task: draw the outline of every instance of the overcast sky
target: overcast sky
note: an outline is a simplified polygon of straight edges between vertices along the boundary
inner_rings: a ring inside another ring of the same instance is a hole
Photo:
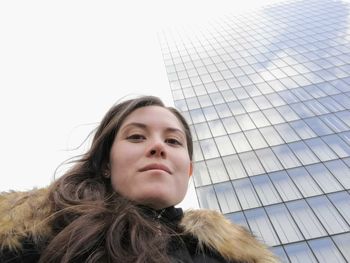
[[[251,0],[239,1],[159,0],[139,1],[79,1],[69,0],[51,1],[47,0],[39,1],[0,1],[0,117],[1,123],[0,136],[1,178],[0,191],[12,190],[26,190],[47,185],[52,181],[55,169],[63,161],[84,151],[84,146],[79,150],[71,150],[79,146],[101,119],[105,112],[119,99],[124,96],[145,95],[156,95],[162,98],[166,104],[172,105],[172,99],[157,37],[157,33],[164,29],[183,26],[223,15],[241,12],[276,1]],[[197,206],[192,190],[184,207]]]

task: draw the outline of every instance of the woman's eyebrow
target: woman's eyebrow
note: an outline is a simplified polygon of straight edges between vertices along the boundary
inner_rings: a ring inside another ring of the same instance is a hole
[[[138,127],[143,129],[147,129],[148,126],[146,124],[137,122],[127,123],[123,128],[122,126],[122,130],[124,130],[129,127],[131,126],[131,127],[133,126]],[[167,127],[166,130],[168,132],[177,132],[183,134],[181,135],[185,135],[185,133],[180,129],[172,127]]]

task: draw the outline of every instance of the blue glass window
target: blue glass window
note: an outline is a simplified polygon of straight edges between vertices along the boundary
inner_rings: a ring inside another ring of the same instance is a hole
[[[224,182],[226,183],[215,184],[214,187],[219,203],[222,213],[228,213],[237,211],[241,210],[239,203],[233,189],[231,182]]]
[[[332,237],[334,241],[340,250],[347,261],[348,262],[350,262],[350,249],[349,251],[350,243],[350,233],[347,233],[338,235]]]
[[[326,135],[329,134],[333,133],[331,129],[327,126],[319,119],[316,117],[312,117],[314,118],[309,118],[304,120],[318,136]]]
[[[345,263],[346,262],[345,260],[330,238],[326,237],[327,238],[315,239],[317,240],[312,240],[308,242],[314,253],[316,257],[319,262]]]
[[[312,263],[316,263],[318,262],[311,251],[306,242],[301,242],[297,243],[288,245],[285,245],[285,249],[289,257],[291,263],[304,263],[308,262]]]
[[[246,216],[249,225],[254,235],[255,235],[266,242],[267,244],[272,246],[280,244],[280,242],[266,214],[266,213],[263,208],[256,208],[258,209],[254,209],[248,210],[244,212]]]
[[[212,182],[215,183],[221,182],[229,180],[225,167],[222,162],[221,158],[213,158],[215,159],[206,160],[207,167],[211,178]]]
[[[320,196],[316,197],[312,197],[307,199],[307,201],[323,225],[330,234],[335,234],[345,232],[350,230],[349,226],[347,224],[340,214],[339,214],[335,208],[326,197],[327,196]]]
[[[204,208],[211,209],[221,212],[215,193],[212,185],[208,186],[206,186],[197,188],[196,191],[198,196],[200,207]]]
[[[298,228],[284,204],[276,204],[278,205],[274,205],[266,207],[266,210],[279,237],[282,243],[288,243],[298,241],[304,239]]]
[[[320,188],[309,174],[304,167],[300,167],[288,170],[288,174],[289,174],[291,178],[298,187],[299,191],[300,190],[304,197],[314,196],[317,195],[322,194],[322,192]]]
[[[200,161],[202,162],[194,162],[194,181],[196,186],[201,186],[211,184],[210,176],[209,175],[206,165],[204,161]]]
[[[281,172],[277,172],[271,173],[269,174],[270,178],[275,186],[275,187],[284,201],[294,200],[297,199],[302,198],[301,194],[300,193],[293,182],[285,171],[279,171]]]
[[[335,135],[330,135],[322,137],[322,138],[332,149],[340,158],[346,157],[350,156],[350,146],[343,141],[338,135],[334,134]]]
[[[257,193],[258,194],[263,205],[267,205],[277,203],[282,201],[279,195],[271,181],[267,175],[261,175],[257,176],[251,177],[251,180],[254,186]]]
[[[340,192],[331,194],[328,195],[330,199],[335,206],[347,222],[350,224],[350,194],[345,191]]]
[[[327,233],[311,209],[305,201],[306,200],[299,200],[295,201],[287,202],[286,204],[296,223],[299,227],[303,234],[305,238],[309,239],[327,235]]]
[[[338,158],[334,151],[330,149],[330,148],[324,141],[319,138],[314,138],[305,141],[307,145],[308,145],[321,161],[326,161]]]
[[[318,163],[320,164],[317,164],[306,166],[306,168],[310,174],[318,184],[325,193],[333,192],[343,190],[343,188],[339,183],[337,180],[328,170],[322,163]]]
[[[249,178],[245,178],[237,180],[236,180],[232,182],[237,194],[238,198],[243,209],[245,209],[257,207],[261,205],[261,204],[252,184]]]
[[[350,169],[347,165],[346,166],[342,160],[335,160],[333,161],[325,162],[324,164],[345,188],[350,189]]]

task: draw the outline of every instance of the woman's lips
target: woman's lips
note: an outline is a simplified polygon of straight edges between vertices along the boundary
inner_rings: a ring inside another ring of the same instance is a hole
[[[161,164],[153,163],[155,164],[150,164],[145,166],[139,170],[141,172],[151,170],[162,170],[170,174],[171,174],[171,173],[170,169],[166,166],[162,164]]]

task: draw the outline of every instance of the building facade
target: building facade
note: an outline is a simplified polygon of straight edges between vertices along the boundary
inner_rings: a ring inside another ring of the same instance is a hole
[[[350,53],[350,5],[341,1],[310,1],[284,2],[241,15],[229,15],[189,28],[173,31],[163,31],[159,38],[175,106],[180,109],[191,125],[194,138],[195,166],[194,181],[200,207],[218,210],[234,222],[243,225],[269,245],[283,262],[350,262]]]

